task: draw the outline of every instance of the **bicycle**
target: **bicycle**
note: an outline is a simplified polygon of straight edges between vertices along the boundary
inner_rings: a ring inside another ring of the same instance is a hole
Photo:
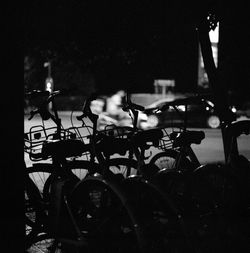
[[[184,123],[183,130],[169,134],[166,129],[152,129],[143,131],[137,128],[138,111],[144,111],[144,107],[135,104],[131,102],[130,97],[128,92],[127,95],[127,100],[123,107],[124,110],[130,113],[132,120],[133,126],[130,131],[128,131],[126,135],[124,134],[123,138],[130,138],[135,135],[142,135],[137,142],[140,143],[140,147],[138,147],[133,150],[130,150],[127,158],[114,158],[109,161],[116,165],[120,165],[126,173],[128,174],[124,176],[128,176],[130,172],[130,168],[133,168],[134,173],[139,170],[135,168],[138,167],[138,160],[143,161],[150,157],[145,157],[145,152],[153,146],[164,151],[159,153],[150,158],[150,162],[151,168],[157,166],[159,169],[166,168],[170,169],[177,165],[179,169],[180,168],[186,168],[190,170],[200,166],[198,159],[191,148],[191,144],[195,143],[198,144],[204,139],[204,132],[200,131],[187,131]],[[138,157],[136,158],[134,154],[137,148],[141,149],[140,150],[140,158]],[[184,142],[180,139],[187,139],[191,139],[189,143],[182,144]],[[141,164],[139,166],[146,166],[145,162],[140,162]],[[114,127],[113,129],[115,132],[118,127]],[[107,128],[111,128],[108,125]]]
[[[229,247],[235,251],[246,249],[250,250],[249,238],[250,240],[250,232],[249,228],[250,222],[250,197],[249,193],[250,171],[250,163],[249,159],[241,153],[239,142],[240,137],[244,137],[245,135],[249,135],[250,131],[250,120],[243,120],[241,121],[234,121],[229,124],[225,126],[225,136],[226,140],[225,151],[225,163],[224,167],[226,174],[235,179],[234,180],[235,184],[232,190],[231,199],[230,205],[227,205],[225,209],[226,224],[227,224],[226,228],[230,227],[229,228],[231,232],[228,236],[230,241]],[[233,237],[236,240],[232,240]]]
[[[93,133],[90,137],[90,141],[93,145],[91,154],[92,160],[97,159],[102,168],[98,175],[90,175],[82,180],[72,192],[71,205],[75,215],[79,217],[79,223],[84,227],[88,226],[93,226],[91,230],[85,232],[90,235],[92,239],[102,244],[104,248],[113,245],[105,235],[109,232],[112,237],[112,225],[115,214],[111,209],[112,197],[114,191],[124,202],[124,206],[127,207],[126,202],[130,203],[129,206],[137,211],[137,223],[136,228],[139,242],[143,239],[143,252],[161,251],[173,247],[183,251],[183,250],[191,247],[188,237],[185,231],[185,225],[182,220],[182,217],[169,198],[154,185],[150,184],[143,176],[130,175],[129,169],[132,163],[128,158],[109,158],[116,153],[123,155],[129,150],[133,155],[135,150],[138,150],[137,154],[141,157],[138,147],[145,149],[145,142],[151,141],[159,138],[159,134],[154,134],[162,131],[159,130],[155,131],[140,132],[140,134],[130,128],[109,128],[104,131],[96,131],[97,117],[93,115],[90,109],[90,98],[85,103],[83,107],[83,114],[77,117],[78,120],[82,120],[86,117],[90,118],[93,124]],[[125,165],[126,169],[127,175],[123,176],[119,173],[112,171],[114,164],[115,160],[117,166]],[[109,224],[104,227],[98,228],[102,222],[103,209],[106,210],[105,221]],[[135,174],[143,174],[137,161],[131,160],[135,163],[134,168],[139,172]],[[102,237],[98,234],[98,230],[109,243],[110,245],[99,239]],[[128,236],[133,230],[127,224],[126,229]],[[128,199],[124,199],[124,193],[120,190],[120,186],[128,195]],[[128,109],[134,110],[135,104],[129,104]],[[173,241],[174,235],[178,238],[178,243]],[[164,239],[169,241],[164,246]],[[126,245],[122,246],[127,250]],[[125,162],[122,165],[121,161]],[[107,231],[107,226],[110,227]]]
[[[207,164],[201,165],[191,147],[192,144],[199,144],[203,140],[205,136],[203,131],[187,131],[184,124],[183,130],[179,133],[173,133],[169,135],[172,140],[172,149],[168,149],[167,156],[171,155],[174,160],[173,167],[160,170],[153,178],[148,177],[150,182],[164,193],[168,193],[183,216],[184,222],[189,223],[189,234],[194,237],[193,241],[197,251],[202,251],[206,249],[210,252],[219,251],[226,248],[229,240],[225,240],[220,238],[225,228],[225,210],[230,207],[237,198],[236,190],[238,185],[231,174],[229,174],[221,164]],[[162,157],[166,157],[166,153],[158,154],[152,160]],[[136,144],[140,143],[137,140]],[[140,154],[138,158],[140,161]],[[211,238],[214,242],[210,240]]]
[[[37,240],[50,235],[56,240],[61,235],[57,233],[58,225],[57,221],[53,222],[50,217],[53,217],[58,220],[62,208],[67,209],[69,222],[73,227],[74,232],[79,233],[73,219],[70,215],[70,211],[67,205],[66,195],[62,195],[66,198],[61,202],[57,199],[62,196],[61,191],[65,188],[64,183],[68,183],[73,184],[77,182],[76,177],[66,169],[64,163],[65,157],[67,157],[75,146],[80,144],[82,147],[82,143],[77,143],[63,137],[62,134],[61,123],[55,108],[54,97],[60,93],[58,92],[50,93],[36,91],[30,94],[36,97],[40,100],[39,102],[38,109],[31,112],[31,118],[38,112],[44,120],[51,118],[57,124],[56,130],[53,134],[46,136],[46,141],[43,139],[42,149],[38,154],[38,148],[41,144],[40,137],[40,133],[34,132],[35,138],[39,140],[35,142],[29,142],[30,146],[25,148],[30,150],[30,157],[36,160],[39,160],[51,158],[53,163],[47,165],[49,172],[53,175],[53,180],[51,181],[50,194],[45,201],[44,195],[39,200],[39,205],[33,201],[33,205],[36,207],[37,213],[43,213],[43,219],[35,220],[36,230],[32,230],[31,236],[26,238],[26,250]],[[53,152],[53,145],[61,145],[66,147],[68,146],[70,151],[63,150],[59,146],[58,149]],[[51,101],[52,103],[55,114],[55,116],[49,112],[47,106]],[[25,172],[28,174],[27,178],[34,186],[34,183],[29,176],[33,170],[27,168]],[[68,244],[77,245],[77,238],[76,240],[72,239]],[[58,203],[53,203],[49,197],[54,196]],[[85,240],[81,239],[78,244],[83,244],[86,246]],[[44,169],[40,170],[39,165],[37,172],[44,171]],[[72,154],[73,156],[75,151],[74,149]],[[54,189],[53,187],[58,187],[58,189]],[[43,164],[43,168],[47,164]],[[52,150],[49,150],[51,146]]]
[[[220,239],[224,245],[224,251],[237,252],[242,249],[243,250],[250,249],[249,238],[250,238],[249,227],[250,222],[249,217],[249,210],[250,203],[249,192],[250,164],[248,159],[239,153],[237,140],[239,136],[249,134],[250,130],[250,121],[234,121],[225,126],[225,143],[226,141],[225,150],[225,163],[216,166],[206,165],[201,166],[194,171],[194,175],[198,181],[202,178],[208,182],[214,193],[213,198],[217,204],[217,212],[220,223],[220,227],[217,227],[219,233],[223,235]]]
[[[75,213],[71,212],[71,206],[78,198],[74,198],[73,202],[69,196],[69,193],[74,186],[80,180],[75,178],[67,166],[75,163],[68,163],[64,158],[69,157],[80,156],[86,149],[85,145],[82,141],[75,139],[60,139],[61,133],[56,132],[55,136],[59,139],[47,140],[43,143],[40,158],[43,159],[52,158],[52,163],[48,167],[53,169],[43,188],[43,193],[46,192],[49,202],[48,215],[48,219],[42,230],[37,232],[29,241],[27,247],[34,244],[37,241],[41,241],[47,237],[51,237],[55,239],[52,247],[60,247],[66,252],[70,251],[70,247],[75,247],[77,250],[81,248],[87,248],[95,252],[95,243],[101,237],[97,234],[93,241],[92,235],[95,224],[90,225],[85,224],[83,228],[74,218]],[[96,190],[105,189],[105,196],[110,200],[106,203],[102,203],[102,207],[106,206],[108,208],[120,206],[117,212],[118,216],[125,217],[122,223],[117,219],[115,228],[120,230],[120,237],[121,241],[128,240],[127,235],[129,233],[122,230],[125,224],[127,224],[126,229],[130,231],[129,235],[133,241],[132,246],[136,247],[135,252],[139,251],[142,247],[143,241],[143,237],[136,219],[136,212],[132,206],[128,203],[127,199],[131,199],[126,192],[117,182],[117,177],[110,177],[111,173],[104,181],[99,175],[91,175],[82,180],[80,185],[86,187],[85,195],[90,194],[92,198],[85,202],[92,205],[96,202]],[[120,245],[109,244],[102,243],[109,248],[116,247],[120,247]],[[107,227],[103,232],[107,234],[110,230]],[[54,94],[51,94],[47,102],[51,100]],[[35,154],[36,159],[39,159],[39,155]],[[105,215],[104,210],[100,213]],[[94,165],[90,161],[88,164]],[[88,216],[88,221],[92,218]],[[112,239],[115,235],[110,235]],[[95,189],[89,189],[90,186]],[[59,132],[62,130],[58,128]]]
[[[200,144],[205,137],[205,133],[202,131],[194,131],[187,130],[187,119],[188,121],[187,108],[188,104],[193,102],[202,100],[203,98],[199,96],[192,96],[182,99],[178,99],[173,101],[167,102],[160,108],[155,108],[154,111],[164,111],[170,107],[174,109],[178,114],[179,112],[178,105],[183,104],[185,105],[185,112],[183,120],[183,126],[178,131],[174,130],[169,135],[163,127],[164,136],[160,142],[160,144],[158,147],[161,151],[151,158],[150,161],[151,164],[155,164],[160,169],[172,169],[181,168],[187,171],[193,170],[201,165],[191,146],[193,144]],[[180,113],[180,117],[182,116]]]
[[[232,189],[236,189],[236,183],[232,176],[226,172],[222,165],[218,164],[207,164],[201,165],[197,157],[190,146],[193,144],[198,144],[203,140],[205,136],[203,131],[187,131],[185,117],[183,130],[179,132],[174,132],[169,135],[172,141],[172,147],[168,146],[164,151],[155,155],[150,161],[151,164],[159,165],[158,161],[163,158],[164,160],[163,165],[152,180],[167,193],[168,193],[182,214],[185,222],[187,222],[190,234],[193,236],[197,251],[211,248],[211,252],[218,251],[226,245],[220,238],[222,232],[221,228],[226,226],[220,224],[219,219],[224,220],[225,215],[224,210],[232,204],[232,196],[237,197]],[[166,104],[161,110],[167,109],[166,107],[178,105],[179,101],[173,101]],[[201,99],[198,97],[192,97],[181,101],[187,104],[190,99]],[[215,240],[212,244],[207,238]]]
[[[43,191],[45,182],[49,177],[51,173],[53,166],[51,162],[51,156],[46,157],[42,157],[42,147],[44,142],[50,139],[68,139],[75,140],[75,133],[70,130],[72,129],[65,129],[61,124],[61,120],[58,115],[54,98],[60,94],[59,91],[52,93],[49,98],[49,93],[45,92],[38,91],[34,91],[28,94],[31,98],[38,100],[36,104],[37,109],[31,112],[30,121],[36,113],[41,114],[42,121],[51,119],[54,123],[56,127],[45,127],[44,123],[41,125],[32,126],[28,132],[24,136],[24,151],[28,154],[30,159],[34,163],[26,169],[30,177],[39,189],[42,196],[44,195]],[[91,169],[87,160],[75,161],[69,158],[67,161],[67,165],[71,170],[72,173],[80,179],[84,178]],[[89,154],[89,145],[85,141],[88,136],[84,136],[85,150],[83,150],[83,154],[87,157]],[[48,110],[47,106],[51,101],[53,104],[52,111],[53,109],[53,114]],[[97,165],[92,163],[92,167],[94,167],[94,170],[97,169]],[[45,162],[40,162],[40,161],[48,160]],[[82,154],[78,155],[82,157]],[[83,136],[81,140],[83,141]]]
[[[189,243],[182,243],[188,241],[185,231],[185,224],[183,224],[182,216],[168,197],[160,188],[141,177],[131,177],[124,181],[119,177],[114,177],[112,173],[103,173],[104,177],[100,177],[94,176],[86,178],[79,185],[72,195],[72,209],[76,217],[80,215],[76,210],[81,210],[84,206],[90,213],[85,213],[85,222],[89,223],[92,221],[97,219],[97,217],[93,215],[93,209],[99,209],[100,211],[101,196],[104,196],[105,202],[109,211],[112,205],[107,205],[111,200],[115,198],[116,194],[119,196],[124,196],[124,193],[120,189],[118,185],[122,182],[123,186],[130,192],[129,197],[131,204],[128,206],[124,204],[126,210],[133,208],[140,210],[140,214],[144,214],[143,216],[137,215],[137,220],[139,220],[141,224],[134,233],[137,234],[138,241],[142,238],[147,238],[147,240],[151,242],[146,248],[152,248],[152,244],[161,238],[172,238],[165,234],[166,229],[169,225],[169,222],[162,223],[158,220],[168,220],[171,216],[172,226],[172,234],[178,235],[178,238],[181,238],[175,246],[175,249],[181,241],[183,246]],[[94,241],[98,241],[98,235],[96,232],[86,231],[85,227],[85,233],[91,234]],[[105,148],[105,142],[111,139],[106,139],[102,144],[100,150],[105,150],[106,154],[109,149],[109,145],[106,145],[106,150]],[[159,248],[167,248],[171,245],[162,245],[163,239],[158,244]],[[139,138],[133,143],[144,142],[145,138]],[[96,226],[91,223],[92,231],[101,222],[99,221]],[[131,235],[131,226],[127,226],[126,228]],[[108,172],[108,167],[104,167],[102,172]],[[152,232],[153,232],[160,237],[158,238],[154,238]],[[86,207],[86,203],[90,203],[92,207]],[[140,208],[147,206],[147,211]],[[107,231],[107,227],[102,233],[105,234]],[[149,234],[144,232],[149,229]],[[101,242],[108,247],[109,247],[105,242]],[[122,148],[121,144],[116,146]],[[81,199],[86,201],[79,202]],[[111,221],[113,218],[108,216]],[[83,194],[83,198],[79,195]],[[100,212],[100,216],[104,212]],[[108,213],[103,217],[107,217]],[[155,223],[157,219],[159,223]],[[88,224],[84,223],[84,227]],[[171,232],[168,228],[167,232]],[[94,240],[92,234],[95,235]],[[173,239],[169,241],[173,243]],[[146,191],[146,194],[141,194]],[[124,197],[119,198],[124,200]],[[108,197],[105,196],[107,192]],[[148,224],[148,228],[145,224]],[[159,233],[159,227],[161,228]],[[94,203],[95,208],[93,206]]]
[[[187,246],[186,237],[187,236],[183,230],[185,226],[182,222],[182,218],[171,201],[167,196],[162,194],[162,192],[143,177],[134,175],[125,178],[123,177],[119,177],[119,174],[111,174],[107,171],[110,169],[109,165],[103,168],[109,173],[102,172],[103,177],[97,178],[92,176],[84,179],[73,192],[72,203],[73,209],[79,216],[79,222],[91,222],[92,219],[97,219],[99,218],[92,208],[88,209],[88,202],[89,196],[86,192],[91,192],[91,195],[96,195],[97,199],[95,203],[95,207],[97,210],[101,208],[102,198],[106,202],[105,192],[109,192],[112,188],[115,189],[119,183],[129,194],[129,198],[123,200],[125,204],[127,202],[138,211],[137,217],[138,221],[141,225],[138,228],[143,231],[143,236],[147,239],[143,239],[148,243],[144,247],[144,252],[160,252],[165,248],[180,247],[181,244],[186,251],[189,246]],[[106,218],[108,223],[110,227],[113,220],[114,214],[110,207],[106,212],[107,214]],[[113,152],[109,147],[110,139],[106,139],[102,144],[101,151],[106,146],[105,152],[110,154]],[[176,243],[171,245],[168,245],[174,242],[171,239],[175,234],[178,239]],[[99,180],[101,190],[94,186],[97,180]],[[163,246],[164,238],[170,240]],[[127,228],[129,233],[132,228]],[[126,146],[122,148],[126,151]],[[112,180],[112,178],[116,178],[118,180]],[[84,214],[82,214],[82,210],[84,210]]]

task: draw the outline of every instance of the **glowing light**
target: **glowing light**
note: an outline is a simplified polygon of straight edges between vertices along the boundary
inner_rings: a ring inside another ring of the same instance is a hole
[[[158,125],[159,121],[158,117],[154,115],[150,115],[148,118],[148,124],[150,127],[154,127]]]
[[[231,111],[235,113],[237,112],[237,110],[235,106],[232,106]]]
[[[53,79],[51,78],[47,78],[45,82],[45,90],[50,92],[50,94],[53,90]]]
[[[185,105],[180,105],[176,107],[179,109],[177,110],[184,111],[185,111],[186,108]]]
[[[46,90],[50,92],[52,92],[52,87],[51,83],[47,83]]]
[[[210,41],[213,43],[218,43],[219,41],[219,23],[218,23],[215,29],[210,31],[209,33]]]

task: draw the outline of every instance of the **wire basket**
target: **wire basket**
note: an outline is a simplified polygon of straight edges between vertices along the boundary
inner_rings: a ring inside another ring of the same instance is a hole
[[[76,139],[80,140],[85,144],[89,144],[91,135],[92,135],[93,129],[93,127],[89,126],[73,126],[64,130],[65,132],[65,138],[68,139]]]
[[[93,127],[91,126],[83,125],[85,126],[73,126],[69,128],[65,129],[65,138],[68,139],[73,139],[82,141],[85,144],[90,144],[90,139],[92,135],[93,131]],[[90,160],[90,151],[85,151],[87,152],[82,153],[81,157],[78,157],[79,159]],[[76,159],[76,157],[72,158],[75,159]]]
[[[104,130],[98,131],[99,134],[102,134],[107,136],[111,136],[117,138],[124,138],[122,139],[129,137],[127,136],[134,132],[133,128],[129,126],[121,126],[111,125],[107,125]]]
[[[50,140],[57,138],[56,134],[57,132],[57,127],[46,127],[42,125],[38,125],[36,126],[32,126],[28,132],[24,134],[24,151],[29,154],[29,157],[31,161],[37,161],[47,159],[51,157],[49,157],[44,158],[42,155],[42,148],[45,141]],[[64,129],[61,129],[61,134],[60,138],[62,139],[66,139],[66,133]]]
[[[159,143],[158,148],[164,151],[168,149],[171,149],[173,146],[173,141],[170,137],[170,134],[168,133],[166,128],[162,128],[163,134],[162,140],[161,138],[159,141]]]

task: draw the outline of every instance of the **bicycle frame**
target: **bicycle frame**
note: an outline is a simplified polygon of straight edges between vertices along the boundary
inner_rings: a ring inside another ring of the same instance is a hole
[[[50,185],[46,186],[49,191],[49,206],[47,218],[48,222],[42,231],[48,233],[58,241],[79,247],[87,246],[86,240],[82,235],[73,216],[68,201],[69,185],[71,189],[79,180],[75,181],[75,177],[72,177],[73,173],[69,170],[67,170],[67,164],[65,152],[60,153],[60,148],[63,149],[67,147],[66,143],[69,143],[68,150],[72,152],[70,149],[73,145],[68,142],[65,142],[61,135],[61,120],[58,115],[54,98],[60,92],[50,93],[46,101],[41,104],[36,111],[32,111],[30,119],[37,113],[40,113],[43,120],[46,120],[50,118],[56,123],[56,131],[51,135],[53,136],[52,140],[45,140],[40,154],[37,155],[46,160],[47,157],[51,157],[52,161],[51,168],[53,169],[51,172],[51,180],[45,182]],[[49,112],[47,106],[51,102],[52,104],[52,108],[54,115]],[[42,92],[35,92],[35,96],[44,95]],[[67,231],[66,235],[63,231]],[[62,223],[62,216],[64,218]],[[66,227],[68,229],[61,229]],[[56,146],[52,145],[56,144]]]

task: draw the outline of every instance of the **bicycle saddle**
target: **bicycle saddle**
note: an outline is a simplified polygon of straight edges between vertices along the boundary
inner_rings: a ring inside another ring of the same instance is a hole
[[[234,137],[238,137],[243,134],[244,134],[248,135],[250,132],[250,120],[242,120],[240,121],[235,121],[230,123],[230,124],[226,126],[225,130],[229,137],[230,136]]]
[[[188,132],[183,132],[179,133],[177,137],[175,139],[173,143],[174,148],[175,147],[188,146],[192,144],[200,144],[203,139],[205,138],[205,134],[204,131],[186,131]]]
[[[133,140],[136,145],[140,147],[148,148],[153,145],[154,146],[158,146],[159,144],[159,140],[163,138],[163,133],[161,129],[147,129],[149,130],[140,131],[136,133],[133,137]],[[146,143],[148,143],[153,143],[150,145]]]

